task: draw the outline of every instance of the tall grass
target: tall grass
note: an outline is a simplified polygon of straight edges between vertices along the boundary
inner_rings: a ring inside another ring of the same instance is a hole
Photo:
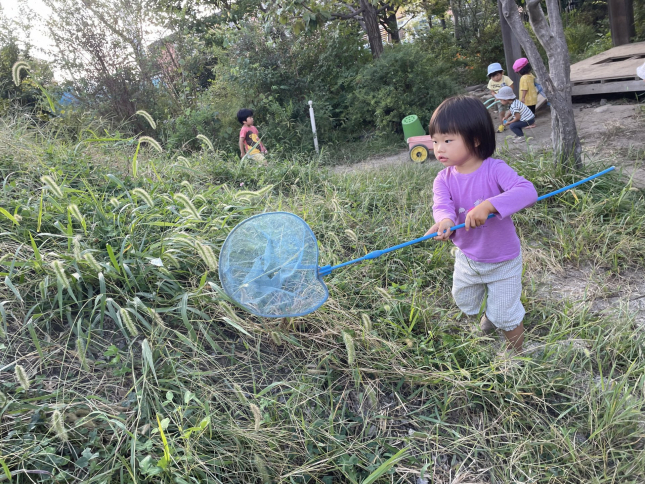
[[[288,210],[303,217],[318,236],[322,264],[334,263],[420,235],[431,225],[431,186],[437,167],[426,165],[334,176],[305,158],[276,161],[269,167],[234,163],[210,151],[177,161],[171,153],[141,152],[138,177],[127,176],[135,146],[88,145],[80,151],[51,135],[16,123],[0,126],[0,206],[15,219],[0,214],[0,328],[0,465],[0,479],[15,482],[159,483],[504,482],[641,482],[645,471],[643,452],[645,368],[643,331],[627,313],[597,314],[589,301],[567,301],[545,296],[528,283],[538,275],[586,263],[616,273],[643,271],[645,201],[643,192],[613,174],[515,215],[527,262],[524,299],[530,354],[512,361],[498,354],[500,342],[479,335],[453,304],[450,292],[453,259],[447,244],[428,243],[329,275],[330,301],[312,315],[283,322],[261,320],[235,308],[220,288],[216,271],[218,250],[229,231],[241,220],[261,211]],[[568,174],[554,171],[547,157],[529,155],[511,162],[544,193],[596,170]],[[73,204],[85,222],[85,228],[68,207]],[[272,185],[262,196],[247,195]]]

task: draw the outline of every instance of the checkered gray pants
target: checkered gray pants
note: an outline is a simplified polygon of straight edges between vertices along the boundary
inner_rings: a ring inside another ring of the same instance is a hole
[[[471,260],[457,249],[453,278],[452,294],[458,307],[467,315],[474,315],[479,313],[482,303],[487,292],[486,306],[485,311],[487,318],[498,328],[504,331],[514,330],[523,320],[525,312],[520,300],[522,288],[521,280],[522,272],[522,254],[514,259],[497,263],[484,263]]]

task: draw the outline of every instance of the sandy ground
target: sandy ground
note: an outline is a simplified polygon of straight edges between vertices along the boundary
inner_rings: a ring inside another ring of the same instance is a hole
[[[597,103],[574,104],[574,112],[585,159],[590,160],[615,159],[614,163],[623,168],[626,175],[633,176],[636,185],[645,187],[645,106],[632,103],[627,104],[609,103],[602,105]],[[548,111],[543,109],[538,114],[535,128],[525,129],[526,135],[530,138],[527,143],[520,144],[508,143],[516,137],[509,131],[496,134],[499,147],[506,146],[509,150],[518,152],[530,150],[537,151],[551,146],[551,136],[550,115]],[[375,169],[400,164],[411,163],[407,150],[395,155],[373,158],[354,165],[334,167],[334,171],[339,173],[369,169]],[[432,158],[425,163],[433,163]]]

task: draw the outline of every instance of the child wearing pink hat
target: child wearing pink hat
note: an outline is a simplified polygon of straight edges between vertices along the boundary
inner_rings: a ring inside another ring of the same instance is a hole
[[[520,101],[526,105],[530,109],[534,116],[536,112],[537,96],[538,94],[535,82],[535,76],[531,73],[532,69],[527,58],[521,58],[516,60],[513,66],[513,70],[522,76],[520,79]]]

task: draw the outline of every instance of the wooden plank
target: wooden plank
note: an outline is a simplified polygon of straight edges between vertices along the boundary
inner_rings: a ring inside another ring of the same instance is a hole
[[[636,68],[642,64],[645,60],[645,42],[639,42],[615,47],[595,56],[586,59],[571,66],[571,81],[574,82],[598,80],[616,78],[623,78],[635,76]],[[611,59],[621,58],[624,57],[627,59],[615,62],[607,62]]]
[[[641,80],[633,80],[631,81],[613,82],[609,83],[581,84],[572,86],[572,96],[595,94],[620,93],[621,92],[634,92],[645,91],[645,81]]]
[[[605,84],[617,82],[622,82],[634,80],[640,80],[639,76],[633,75],[635,76],[629,76],[613,78],[597,79],[593,79],[577,80],[571,82],[572,86],[592,84]]]
[[[643,58],[634,57],[629,59],[618,62],[614,62],[603,64],[598,64],[585,66],[585,68],[580,70],[576,69],[571,71],[571,81],[606,79],[628,77],[634,77],[637,68],[645,61],[645,57]]]

